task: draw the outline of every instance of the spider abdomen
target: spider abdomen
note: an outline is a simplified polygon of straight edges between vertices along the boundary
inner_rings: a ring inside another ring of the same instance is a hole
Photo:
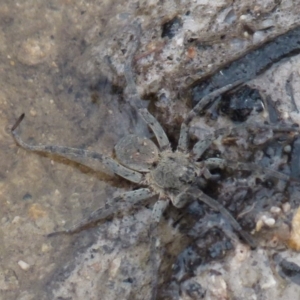
[[[161,157],[156,167],[152,170],[150,174],[154,184],[161,188],[173,191],[180,192],[184,191],[187,187],[195,181],[197,174],[196,166],[191,163],[186,155],[180,152],[165,151],[161,153]]]

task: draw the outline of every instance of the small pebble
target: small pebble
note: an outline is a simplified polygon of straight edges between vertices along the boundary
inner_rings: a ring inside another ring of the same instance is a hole
[[[290,145],[286,145],[283,150],[284,150],[285,153],[290,153],[292,148],[291,147]]]
[[[53,48],[54,48],[52,43],[49,39],[45,38],[39,39],[29,38],[22,42],[22,43],[18,51],[17,56],[17,57],[20,62],[30,66],[33,66],[43,62],[49,57],[52,52],[53,54]]]
[[[45,243],[43,243],[41,249],[42,252],[45,253],[49,251],[50,249],[49,245],[48,245]]]
[[[269,227],[273,227],[275,224],[275,219],[273,218],[267,218],[263,220],[264,224],[268,226]]]
[[[256,229],[255,227],[257,233],[258,232],[259,232],[263,226],[264,222],[260,219],[259,219],[256,224]]]
[[[29,216],[34,220],[36,220],[45,216],[46,216],[46,212],[44,208],[39,204],[38,203],[34,203],[29,207],[28,212]]]
[[[15,216],[13,220],[12,219],[12,224],[16,224],[19,223],[20,219],[21,219],[20,216]]]
[[[280,214],[281,210],[281,208],[274,206],[272,206],[270,210],[271,213],[274,214]]]
[[[264,289],[268,289],[272,288],[276,285],[278,284],[273,276],[268,276],[266,281],[262,284],[261,283],[261,288]]]
[[[27,271],[30,267],[31,266],[27,263],[21,260],[20,261],[19,259],[18,264],[22,270]]]
[[[288,119],[290,116],[288,112],[283,112],[282,115],[283,120],[284,119]]]
[[[32,107],[30,110],[30,115],[34,117],[37,115],[36,109],[35,111]]]
[[[247,38],[249,37],[249,33],[246,31],[244,31],[243,34],[244,37]]]
[[[291,249],[298,251],[300,250],[300,207],[298,207],[298,208],[294,214],[292,221],[292,228],[291,232],[290,237],[287,244]]]
[[[238,243],[235,250],[235,254],[234,259],[235,261],[240,263],[246,260],[249,256],[249,247],[248,247],[244,245],[239,243],[239,245]]]
[[[110,278],[114,278],[117,274],[121,264],[121,258],[118,257],[116,258],[112,261],[110,265],[109,274]]]
[[[283,204],[282,205],[282,209],[284,213],[288,213],[290,211],[291,207],[289,203],[287,202]]]

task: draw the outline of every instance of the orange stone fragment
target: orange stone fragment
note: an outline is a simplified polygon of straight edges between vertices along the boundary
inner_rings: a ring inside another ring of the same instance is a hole
[[[33,203],[35,204],[32,204],[28,210],[28,213],[31,219],[36,220],[45,216],[46,214],[46,213],[43,209],[41,205],[37,203]]]
[[[288,239],[287,243],[288,247],[294,250],[299,251],[300,249],[300,207],[299,207],[296,212],[293,218],[292,223],[292,228],[289,239]]]

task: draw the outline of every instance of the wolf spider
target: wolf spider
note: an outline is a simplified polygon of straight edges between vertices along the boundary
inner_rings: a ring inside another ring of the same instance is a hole
[[[73,157],[82,159],[86,158],[100,161],[112,172],[129,181],[143,187],[133,191],[125,192],[112,200],[112,204],[102,207],[95,211],[87,218],[71,228],[50,234],[67,233],[72,234],[89,224],[109,217],[124,208],[124,204],[121,200],[128,202],[132,205],[155,196],[159,197],[153,208],[153,222],[158,224],[164,211],[170,202],[177,208],[181,208],[186,205],[189,200],[186,195],[195,198],[221,213],[224,217],[249,245],[255,247],[252,237],[245,233],[232,215],[217,201],[202,192],[203,178],[207,180],[211,178],[210,169],[230,167],[229,168],[240,170],[257,171],[285,181],[293,179],[289,176],[271,169],[265,168],[255,164],[230,161],[219,158],[210,158],[201,161],[201,156],[219,136],[226,136],[243,127],[249,127],[245,125],[219,129],[194,145],[189,152],[188,125],[191,120],[200,110],[200,105],[196,105],[191,111],[181,126],[179,141],[176,150],[172,151],[168,137],[159,123],[146,109],[139,109],[138,111],[141,117],[152,130],[156,138],[159,147],[150,139],[131,134],[124,137],[115,145],[115,152],[117,161],[100,153],[86,150],[61,146],[43,145],[31,145],[23,141],[16,131],[26,114],[22,114],[11,129],[12,134],[17,144],[23,148],[30,151],[54,154],[67,158]],[[217,90],[206,97],[201,102],[201,107],[212,99],[240,83],[236,83]],[[260,129],[271,129],[277,131],[297,131],[296,127],[285,127],[273,125],[252,125],[250,127],[254,126]]]
[[[20,116],[11,130],[16,143],[26,150],[54,154],[67,158],[86,158],[99,161],[115,174],[142,187],[138,189],[123,193],[104,206],[93,212],[86,218],[71,228],[51,233],[47,236],[59,234],[70,234],[80,231],[89,224],[105,219],[121,211],[129,205],[133,206],[147,199],[154,197],[158,198],[153,207],[152,214],[152,227],[154,231],[170,201],[176,208],[183,208],[192,198],[202,202],[213,209],[219,211],[246,243],[254,249],[256,245],[251,235],[244,231],[236,220],[219,202],[202,192],[203,182],[212,178],[210,170],[217,168],[222,169],[226,167],[240,170],[257,171],[286,181],[291,179],[289,176],[273,170],[261,167],[255,164],[229,161],[221,158],[209,158],[205,160],[200,160],[203,154],[219,136],[226,136],[242,127],[249,127],[244,125],[216,130],[204,140],[197,141],[190,152],[189,144],[188,127],[191,120],[219,95],[237,86],[241,82],[237,82],[220,89],[208,95],[192,109],[181,126],[180,134],[177,149],[173,151],[167,136],[159,122],[144,108],[138,109],[138,113],[153,132],[156,138],[158,146],[150,139],[131,134],[122,138],[115,147],[116,160],[97,152],[60,146],[48,145],[31,145],[23,141],[16,131],[25,115]],[[296,127],[284,127],[272,125],[259,125],[255,124],[254,128],[264,129],[269,128],[280,131],[296,131]],[[132,84],[133,80],[129,73],[126,77],[127,84]],[[158,288],[154,273],[152,283],[154,290]],[[153,238],[151,244],[151,250],[155,249],[155,243]],[[153,291],[152,300],[157,297]],[[154,272],[158,272],[158,266],[156,266]],[[134,86],[132,91],[136,91]]]

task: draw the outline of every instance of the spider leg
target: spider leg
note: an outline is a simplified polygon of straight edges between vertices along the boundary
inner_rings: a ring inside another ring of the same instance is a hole
[[[158,223],[156,222],[152,222],[150,226],[150,254],[151,274],[151,300],[157,300],[158,280],[158,275],[160,264],[160,260],[158,232]]]
[[[184,122],[188,125],[194,117],[198,114],[209,104],[214,101],[215,98],[228,91],[242,84],[244,81],[239,80],[231,84],[229,84],[216,90],[205,96],[200,100],[197,104],[188,114]]]
[[[131,38],[126,49],[126,59],[124,67],[124,75],[126,82],[126,98],[128,98],[128,102],[136,108],[142,107],[143,102],[140,97],[137,91],[136,85],[134,79],[134,75],[132,69],[132,62],[134,61],[134,57],[137,51],[140,44],[140,40],[142,33],[140,21],[136,20],[128,26],[124,27],[124,34],[127,35],[130,33]],[[105,59],[111,69],[112,73],[119,74],[117,70],[114,66],[109,56],[105,56]]]
[[[226,164],[229,168],[238,169],[248,171],[258,171],[263,174],[264,174],[277,178],[281,180],[288,181],[290,180],[290,176],[269,168],[264,167],[254,163],[245,163],[241,162],[227,161]]]
[[[238,133],[240,129],[255,130],[253,129],[265,130],[269,129],[274,131],[277,132],[299,132],[299,128],[297,127],[289,126],[285,126],[273,124],[265,124],[251,123],[249,124],[242,124],[230,127],[226,127],[217,129],[211,134],[208,134],[206,138],[203,140],[198,141],[194,146],[192,150],[193,155],[195,160],[196,160],[200,159],[202,155],[210,146],[214,141],[215,140],[221,136],[223,137],[227,136],[236,132]]]
[[[148,199],[157,194],[146,188],[142,188],[134,191],[125,192],[118,196],[112,199],[108,205],[108,203],[104,206],[92,212],[89,216],[78,223],[72,227],[61,231],[53,232],[47,235],[49,237],[54,236],[60,234],[73,234],[82,230],[90,225],[110,217],[115,214],[122,211],[127,210],[133,206],[141,201]]]
[[[183,122],[181,125],[180,134],[178,143],[177,150],[179,150],[183,152],[187,152],[188,151],[189,139],[188,133],[189,129],[187,125]]]
[[[274,131],[277,132],[285,133],[286,132],[298,132],[299,134],[299,127],[282,125],[283,124],[261,124],[253,122],[248,124],[247,123],[231,127],[230,133],[237,129],[237,132],[240,128],[244,128],[248,130],[252,130],[257,129],[264,130],[269,129]]]
[[[126,62],[124,68],[124,74],[127,86],[127,93],[130,98],[130,102],[133,103],[135,107],[139,108],[139,113],[142,118],[152,130],[158,142],[160,149],[170,148],[170,143],[168,138],[163,129],[157,120],[149,113],[147,109],[143,108],[141,104],[142,100],[141,100],[136,87],[132,70],[132,66],[131,66],[134,55],[138,47],[139,43],[139,39],[141,32],[140,24],[138,22],[132,27],[134,30],[135,41],[132,45],[131,49],[129,50],[129,54]]]
[[[292,178],[288,175],[282,173],[269,168],[264,167],[254,163],[247,163],[231,161],[219,158],[210,158],[202,162],[208,169],[213,168],[222,168],[220,169],[227,167],[234,169],[249,171],[258,171],[263,174],[264,174],[286,181],[293,180],[297,180],[298,179]]]
[[[213,139],[209,137],[203,140],[198,141],[194,146],[192,150],[193,156],[195,161],[196,161],[201,158],[202,154],[208,149],[214,140],[214,139]]]
[[[169,201],[167,200],[161,200],[159,199],[154,205],[152,211],[152,218],[153,222],[158,223],[159,223],[160,220],[163,214],[169,203]]]
[[[160,149],[162,150],[170,148],[170,143],[168,138],[162,127],[156,119],[149,113],[147,109],[139,109],[139,112],[141,116],[143,119],[152,130],[158,142]]]
[[[152,269],[151,280],[151,285],[152,289],[151,296],[151,300],[156,300],[157,293],[158,279],[158,273],[160,265],[160,261],[161,257],[160,257],[158,233],[158,224],[163,214],[169,203],[169,201],[167,200],[163,200],[159,199],[154,205],[152,212],[152,220],[150,226],[150,261]]]
[[[137,183],[141,182],[144,176],[138,172],[134,171],[123,166],[116,161],[97,152],[80,149],[59,146],[43,145],[32,145],[28,144],[22,140],[20,136],[15,131],[23,119],[25,115],[23,113],[12,128],[12,134],[17,144],[23,148],[30,151],[34,151],[46,153],[55,154],[68,159],[73,159],[77,160],[86,158],[95,160],[99,161],[109,168],[113,173],[118,175],[132,182]]]
[[[237,128],[235,127],[224,127],[226,128],[222,128],[215,130],[212,134],[208,134],[205,138],[205,139],[198,141],[194,146],[192,150],[193,155],[195,160],[196,160],[200,159],[202,155],[211,145],[219,136],[226,136],[230,134],[231,134],[233,128]]]
[[[142,101],[139,96],[138,93],[135,82],[134,81],[131,65],[131,63],[126,63],[124,69],[124,74],[126,82],[126,91],[127,95],[126,96],[131,99],[130,100],[129,102],[139,108],[141,105]]]
[[[192,188],[189,192],[190,194],[191,192],[193,196],[197,196],[198,199],[202,202],[206,204],[213,209],[219,211],[222,215],[231,225],[234,230],[238,232],[243,239],[252,247],[250,248],[256,248],[256,245],[253,239],[248,233],[244,231],[240,225],[235,219],[219,202],[205,194],[200,189]]]
[[[138,93],[136,85],[134,79],[134,77],[132,69],[132,62],[137,49],[137,47],[139,43],[139,39],[138,39],[134,42],[136,43],[131,43],[132,45],[130,50],[128,51],[132,52],[129,54],[124,66],[124,75],[126,82],[126,96],[130,99],[130,103],[135,105],[135,107],[140,108],[142,107],[142,101]],[[140,33],[139,36],[140,38]]]
[[[213,136],[215,140],[216,139],[221,136],[223,137],[232,134],[238,134],[241,129],[245,129],[249,131],[262,130],[272,130],[275,132],[279,132],[283,133],[290,132],[300,132],[299,127],[282,125],[283,124],[261,124],[254,122],[250,122],[252,123],[245,123],[229,127],[220,128],[214,131],[214,133],[210,136]]]

